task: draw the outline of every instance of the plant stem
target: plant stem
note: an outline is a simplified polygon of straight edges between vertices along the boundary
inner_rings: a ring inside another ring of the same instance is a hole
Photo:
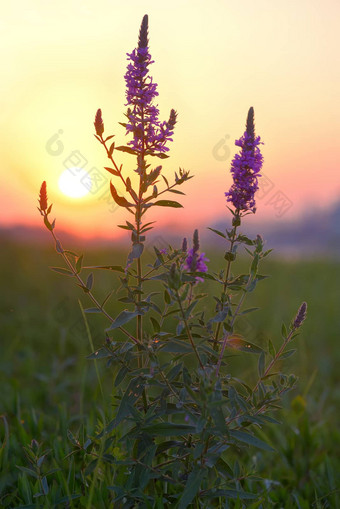
[[[226,271],[225,275],[221,301],[222,301],[222,307],[223,305],[224,307],[227,290],[228,282],[231,266],[232,261],[230,258],[227,263]],[[240,223],[236,222],[234,226],[232,231],[232,235],[230,241],[230,247],[229,252],[232,252],[236,239],[236,235],[237,227],[238,227]],[[219,335],[222,324],[223,323],[219,322],[216,330],[213,347],[216,352],[218,349]],[[237,213],[237,216],[240,220],[240,216],[238,212]]]
[[[136,203],[135,224],[136,222],[136,241],[139,245],[140,241],[141,220],[142,212],[141,207],[143,200],[143,184],[144,168],[145,146],[144,130],[143,128],[142,148],[140,156],[137,160],[139,175],[139,184],[138,199]],[[137,306],[139,309],[142,298],[142,288],[143,280],[142,276],[141,255],[137,259],[137,283],[138,287],[137,302]],[[141,315],[137,315],[137,339],[140,345],[143,343],[143,324]],[[142,395],[145,414],[147,412],[148,406],[147,398],[145,389],[144,387]],[[143,367],[143,357],[141,352],[138,358],[138,366],[139,368]],[[144,125],[144,111],[142,107],[142,125]],[[142,350],[140,346],[138,350]]]
[[[64,260],[66,264],[78,281],[80,285],[84,288],[86,288],[86,284],[79,275],[74,267],[68,258],[63,249],[60,253]],[[106,317],[112,323],[114,322],[114,318],[108,313],[98,301],[89,289],[87,292],[90,298],[95,305]],[[118,328],[136,344],[139,344],[139,340],[137,339],[126,330],[122,327]],[[54,230],[50,230],[52,236],[55,242],[60,244],[53,231]],[[47,219],[47,214],[46,217]]]
[[[108,157],[114,166],[116,170],[119,174],[119,176],[124,184],[126,189],[127,189],[127,184],[121,172],[122,166],[119,168],[114,160],[112,155],[106,145],[106,143],[102,136],[101,137],[101,142],[103,145],[106,151]],[[132,191],[131,189],[128,191],[131,197],[134,201],[136,204],[137,202],[136,197]]]
[[[259,379],[256,384],[253,390],[253,392],[255,392],[259,386],[262,380],[267,376],[274,365],[278,360],[281,356],[288,343],[290,342],[291,338],[294,333],[296,329],[294,328],[293,328],[288,335],[284,340],[280,348],[267,367],[264,373]]]
[[[230,327],[232,328],[238,315],[240,309],[244,301],[247,294],[247,288],[252,281],[252,277],[250,275],[245,289],[243,295],[242,295],[234,313],[233,317],[230,323]],[[218,361],[216,369],[216,376],[218,376],[222,361],[227,342],[231,332],[227,331],[224,337],[221,351],[220,352]]]
[[[185,315],[180,297],[178,292],[176,289],[176,295],[185,327],[187,334],[189,340],[202,370],[204,370],[204,366],[201,360],[196,346],[193,340],[188,322],[185,316]]]

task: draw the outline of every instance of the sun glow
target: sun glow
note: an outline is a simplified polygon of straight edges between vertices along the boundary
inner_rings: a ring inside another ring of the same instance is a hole
[[[65,170],[60,176],[58,183],[59,188],[63,194],[69,197],[74,198],[81,198],[87,195],[91,190],[92,186],[92,182],[91,177],[88,172],[80,168],[74,167]]]

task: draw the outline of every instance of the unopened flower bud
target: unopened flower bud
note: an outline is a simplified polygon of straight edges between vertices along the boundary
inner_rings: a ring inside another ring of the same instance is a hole
[[[95,126],[96,134],[101,137],[104,132],[104,124],[102,118],[102,114],[101,109],[98,109],[96,113],[94,125]]]
[[[48,206],[47,197],[47,192],[46,181],[43,181],[42,186],[41,184],[39,199],[40,210],[44,212],[46,211]]]
[[[255,136],[254,114],[254,108],[252,107],[251,106],[248,112],[246,126],[246,131],[252,141],[253,142],[254,142]]]
[[[193,239],[193,248],[194,252],[197,252],[199,249],[199,238],[198,231],[197,228],[194,232]]]
[[[148,15],[144,15],[141,25],[139,35],[138,47],[141,48],[146,48],[148,45]]]
[[[307,303],[305,302],[303,302],[300,307],[293,323],[293,327],[294,329],[298,329],[303,323],[306,318],[307,310]]]
[[[179,289],[181,286],[181,276],[177,268],[175,263],[174,262],[171,266],[170,270],[169,279],[169,287],[175,290],[179,290]]]
[[[175,125],[177,122],[177,114],[176,110],[172,109],[171,110],[170,115],[168,123],[168,128],[172,130],[173,130]]]

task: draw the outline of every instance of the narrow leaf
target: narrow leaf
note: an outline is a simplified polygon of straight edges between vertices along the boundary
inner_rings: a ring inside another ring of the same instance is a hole
[[[67,269],[55,267],[51,267],[51,271],[52,270],[58,273],[65,275],[72,276],[74,275],[73,272]]]
[[[155,202],[154,201],[153,205],[158,206],[168,207],[177,208],[183,208],[183,206],[179,203],[175,201],[167,200],[160,200]]]
[[[88,277],[86,282],[86,286],[88,290],[92,290],[91,289],[93,285],[93,273],[90,273]]]
[[[116,271],[124,273],[125,272],[123,268],[124,267],[119,266],[109,265],[105,266],[87,266],[83,268],[88,269],[98,269],[107,270]]]
[[[104,167],[104,169],[105,169],[112,174],[116,176],[119,176],[120,175],[119,171],[118,171],[115,169],[108,167]]]
[[[142,315],[142,311],[137,311],[131,312],[127,310],[123,310],[118,316],[107,330],[110,330],[118,328],[127,323],[137,316]]]
[[[213,228],[208,227],[208,229],[220,236],[224,238],[226,238],[226,235],[221,232],[220,231]]]
[[[178,509],[186,509],[191,503],[197,494],[200,488],[200,486],[206,474],[205,470],[202,468],[196,467],[190,474],[187,481],[185,488],[181,497],[179,501]]]
[[[276,451],[270,446],[266,443],[254,436],[248,433],[242,431],[234,430],[230,430],[229,433],[231,437],[236,439],[237,440],[258,448],[272,452]]]
[[[258,363],[258,372],[260,377],[262,377],[264,375],[265,365],[265,355],[264,351],[262,351],[259,358]]]
[[[290,350],[289,350],[284,353],[280,356],[280,359],[285,359],[293,355],[296,351],[296,349],[292,349]]]
[[[131,148],[127,146],[119,146],[114,148],[116,149],[114,150],[117,150],[128,153],[135,155],[136,155],[136,151]]]

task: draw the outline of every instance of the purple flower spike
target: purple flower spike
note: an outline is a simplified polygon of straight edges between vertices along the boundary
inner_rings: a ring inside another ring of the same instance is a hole
[[[148,47],[148,17],[146,14],[143,18],[139,35],[138,47],[131,52],[133,53],[127,53],[129,62],[125,76],[126,86],[126,94],[128,110],[126,115],[128,119],[126,126],[127,133],[133,133],[133,139],[127,143],[135,150],[139,152],[165,153],[170,149],[166,145],[168,141],[173,141],[172,137],[177,119],[177,114],[175,110],[171,109],[169,120],[161,122],[159,120],[159,110],[157,106],[153,104],[154,98],[159,95],[157,89],[157,85],[149,74],[148,66],[153,63]]]
[[[258,179],[263,162],[263,157],[258,146],[261,144],[260,137],[255,137],[254,114],[254,110],[251,106],[249,110],[247,119],[246,130],[244,134],[240,139],[235,141],[235,145],[241,147],[240,153],[235,155],[231,165],[231,171],[233,178],[233,184],[226,194],[227,202],[231,202],[238,211],[251,211],[255,213],[256,209],[254,196],[258,188]]]
[[[193,248],[189,249],[186,260],[184,264],[183,269],[187,271],[192,273],[199,272],[207,272],[208,268],[205,262],[209,262],[209,259],[205,258],[205,253],[198,253],[199,247],[198,230],[195,230],[193,240]],[[196,276],[196,282],[204,282],[203,278]]]

